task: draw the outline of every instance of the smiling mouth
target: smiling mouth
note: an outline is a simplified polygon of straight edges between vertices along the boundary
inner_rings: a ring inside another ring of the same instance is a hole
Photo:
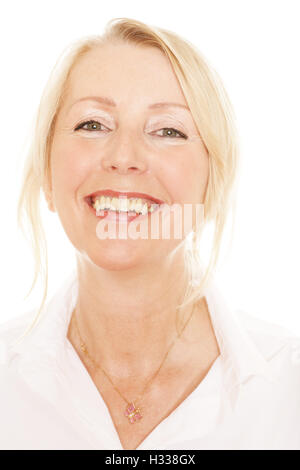
[[[122,196],[120,197],[113,197],[102,194],[94,196],[88,196],[85,200],[96,216],[100,218],[107,217],[116,220],[125,220],[130,221],[140,216],[146,216],[156,211],[162,204],[153,201],[147,198],[131,197]]]

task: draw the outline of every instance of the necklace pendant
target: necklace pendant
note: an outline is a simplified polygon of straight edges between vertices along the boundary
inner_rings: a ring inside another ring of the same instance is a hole
[[[140,413],[140,409],[135,407],[134,403],[130,403],[126,408],[125,415],[129,420],[132,424],[138,420],[142,418],[142,416]]]

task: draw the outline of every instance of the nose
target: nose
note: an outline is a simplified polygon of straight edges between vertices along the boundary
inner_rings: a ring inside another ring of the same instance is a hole
[[[147,169],[147,161],[143,151],[145,151],[137,142],[137,138],[132,135],[120,136],[117,143],[116,141],[114,146],[108,150],[102,161],[103,168],[107,171],[122,174],[137,173],[144,173]]]

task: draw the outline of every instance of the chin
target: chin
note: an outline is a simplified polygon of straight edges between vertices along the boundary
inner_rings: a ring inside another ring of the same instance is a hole
[[[150,258],[150,250],[148,257],[144,247],[137,247],[137,244],[128,244],[128,240],[108,240],[106,241],[99,242],[98,248],[85,250],[85,254],[92,262],[94,264],[106,270],[118,271],[131,269],[148,262]]]

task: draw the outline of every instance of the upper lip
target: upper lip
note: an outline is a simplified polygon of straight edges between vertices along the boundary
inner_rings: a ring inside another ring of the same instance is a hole
[[[128,198],[141,198],[150,200],[157,204],[164,204],[164,201],[161,200],[155,197],[145,193],[140,192],[136,192],[118,191],[109,189],[105,189],[103,190],[99,190],[92,193],[87,196],[86,197],[87,202],[90,202],[92,198],[103,195],[112,197],[116,197],[125,196]]]

